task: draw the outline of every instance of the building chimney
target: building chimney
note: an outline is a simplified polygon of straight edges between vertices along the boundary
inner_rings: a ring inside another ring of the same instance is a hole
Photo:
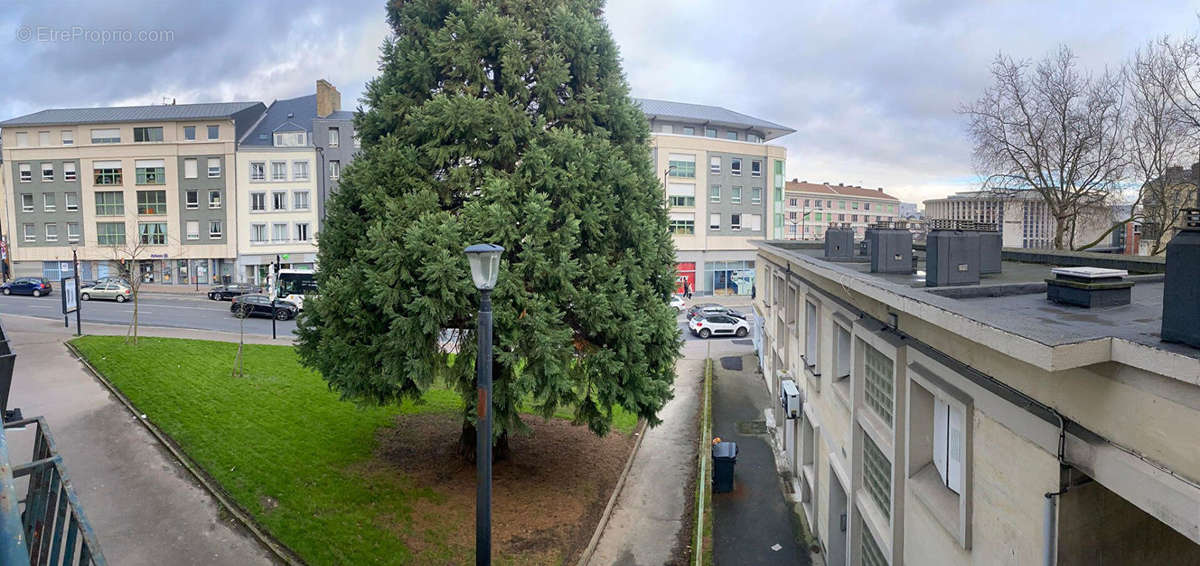
[[[882,187],[878,187],[878,192],[882,193],[883,191]]]
[[[1182,212],[1182,227],[1167,245],[1166,260],[1166,273],[1164,283],[1161,337],[1164,341],[1181,343],[1200,349],[1200,219],[1200,208],[1184,208]]]
[[[316,91],[317,113],[318,117],[324,118],[341,109],[340,92],[330,83],[322,78],[316,81]]]

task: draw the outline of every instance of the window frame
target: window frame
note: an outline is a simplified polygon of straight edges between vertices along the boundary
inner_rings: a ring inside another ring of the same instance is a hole
[[[208,208],[211,210],[216,209],[220,209],[222,206],[222,195],[220,189],[210,189],[208,192]],[[214,194],[216,197],[214,200]]]
[[[66,191],[64,194],[64,210],[72,212],[79,210],[80,203],[78,193],[71,191]],[[74,195],[74,203],[72,204],[72,195]]]
[[[46,242],[57,242],[59,238],[58,231],[57,222],[48,222],[44,224],[44,233]]]
[[[200,240],[200,225],[198,220],[187,220],[184,227],[186,240]],[[195,227],[195,231],[193,234],[192,229],[193,225]]]
[[[196,141],[196,126],[192,125],[193,126],[184,126],[183,128],[185,141]]]
[[[270,181],[288,181],[288,165],[286,161],[278,160],[272,160],[270,163]],[[281,174],[276,174],[281,172]]]
[[[311,206],[311,194],[309,190],[295,190],[292,194],[292,210],[302,211],[303,210],[310,210]],[[303,207],[297,197],[301,196],[303,194]]]
[[[166,245],[168,237],[168,224],[165,222],[138,222],[138,241],[143,245]],[[161,231],[157,229],[149,230],[143,229],[143,227],[157,227],[161,225]]]
[[[249,193],[250,198],[248,203],[250,212],[254,213],[257,212],[267,212],[266,199],[267,191],[256,191]],[[256,200],[261,202],[261,207],[255,208]]]
[[[741,204],[742,200],[743,186],[733,186],[731,189],[731,198],[730,200],[731,204]]]
[[[33,193],[20,193],[22,212],[29,213],[34,212],[36,207],[35,201]]]
[[[252,182],[262,182],[267,180],[266,166],[267,162],[263,161],[251,161],[249,164],[249,180]]]
[[[267,228],[268,224],[266,223],[251,223],[249,236],[251,244],[260,244],[269,243],[269,233]],[[256,231],[261,228],[263,237],[262,239],[255,239]]]
[[[164,138],[163,126],[143,126],[132,128],[133,132],[133,137],[134,143],[147,143],[162,142]],[[154,133],[157,133],[157,139],[154,139]],[[139,140],[139,137],[144,138]]]
[[[63,167],[63,180],[66,182],[76,182],[78,179],[78,167],[74,161],[65,161],[62,163]]]
[[[162,216],[168,214],[167,205],[167,196],[165,190],[138,190],[136,195],[137,203],[137,214],[140,216]],[[152,201],[148,198],[143,199],[143,194],[147,197],[152,196],[162,196],[161,200],[156,198]]]
[[[99,246],[104,246],[125,245],[127,236],[126,231],[126,223],[122,221],[120,222],[113,222],[97,222],[97,242]],[[119,234],[110,232],[105,230],[101,230],[101,226],[120,226]],[[118,236],[120,241],[108,241]]]
[[[288,211],[288,191],[271,191],[272,203],[270,210],[271,212]],[[283,206],[279,206],[281,202]]]
[[[186,189],[184,202],[185,204],[185,209],[192,210],[199,209],[199,189]]]
[[[36,223],[23,223],[23,241],[28,243],[29,242],[36,242]]]
[[[33,178],[32,171],[32,163],[18,163],[18,181],[21,183],[31,183]]]
[[[207,139],[210,140],[218,140],[220,137],[220,125],[218,124],[216,125],[206,125]]]
[[[68,243],[78,243],[81,239],[79,227],[80,223],[78,222],[65,222],[66,230],[66,239]],[[74,227],[74,233],[72,233],[72,227]]]
[[[183,178],[188,179],[198,179],[198,158],[184,158]]]
[[[209,239],[219,239],[223,237],[223,228],[221,220],[209,220]],[[217,231],[212,230],[215,226]]]
[[[296,240],[298,242],[307,243],[311,241],[311,225],[307,222],[298,222],[294,224],[295,228]],[[304,234],[301,234],[302,230]]]
[[[94,128],[90,130],[90,140],[92,144],[117,144],[121,143],[121,135],[120,128]],[[98,134],[109,134],[112,132],[116,132],[116,137],[109,136],[97,137]]]
[[[208,158],[207,165],[207,172],[208,178],[221,178],[223,168],[219,157],[216,158]],[[216,166],[212,165],[215,161]]]
[[[43,182],[53,182],[55,179],[55,170],[53,162],[40,162],[41,180]],[[50,175],[46,175],[48,171]]]
[[[43,193],[43,212],[52,213],[57,211],[57,204],[56,193],[52,192]]]
[[[741,231],[742,226],[741,221],[742,213],[731,213],[729,226],[731,231]]]
[[[730,170],[729,174],[735,176],[741,176],[742,172],[742,158],[733,157],[735,158],[730,158]]]
[[[95,191],[93,192],[96,209],[95,217],[116,217],[125,215],[124,208],[124,191]],[[102,200],[107,200],[106,195],[115,195],[116,202],[99,202]],[[116,213],[110,211],[116,206]],[[100,212],[103,210],[110,212]]]

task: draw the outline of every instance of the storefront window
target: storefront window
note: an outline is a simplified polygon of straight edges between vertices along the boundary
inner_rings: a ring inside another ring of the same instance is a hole
[[[750,295],[754,282],[755,261],[713,261],[705,263],[705,275],[704,282],[713,295]]]

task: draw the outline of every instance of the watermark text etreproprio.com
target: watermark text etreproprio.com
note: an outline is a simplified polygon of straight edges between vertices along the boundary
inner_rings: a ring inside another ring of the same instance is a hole
[[[174,30],[165,29],[159,30],[111,29],[90,28],[83,26],[69,26],[63,27],[36,25],[21,25],[16,32],[16,39],[21,42],[70,43],[74,42],[107,44],[108,43],[147,43],[174,42]]]

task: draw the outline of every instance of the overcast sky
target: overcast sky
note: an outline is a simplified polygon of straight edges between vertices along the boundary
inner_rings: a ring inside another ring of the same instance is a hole
[[[1000,49],[1020,58],[1041,57],[1062,42],[1072,47],[1089,69],[1117,66],[1136,48],[1159,34],[1188,35],[1198,30],[1196,7],[1187,2],[1126,3],[1076,2],[971,2],[931,0],[903,3],[795,1],[610,0],[606,17],[621,51],[634,95],[721,106],[790,126],[798,131],[775,142],[788,147],[788,177],[880,187],[906,201],[918,201],[973,187],[969,142],[957,107],[976,98],[987,85],[989,63]],[[387,32],[381,0],[291,0],[184,2],[178,0],[75,3],[0,0],[0,119],[48,108],[159,103],[173,98],[180,103],[287,98],[313,92],[316,78],[327,78],[341,90],[344,108],[351,109],[377,67],[378,47]]]

